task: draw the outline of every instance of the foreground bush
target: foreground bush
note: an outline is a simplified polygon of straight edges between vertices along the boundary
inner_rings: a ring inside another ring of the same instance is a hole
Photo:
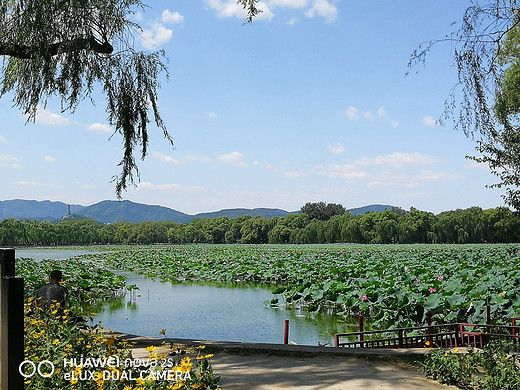
[[[454,385],[464,389],[487,390],[520,390],[520,369],[517,354],[512,353],[510,344],[495,342],[488,344],[482,351],[470,347],[466,354],[459,354],[437,349],[428,353],[423,364],[423,371],[427,376],[444,384]]]

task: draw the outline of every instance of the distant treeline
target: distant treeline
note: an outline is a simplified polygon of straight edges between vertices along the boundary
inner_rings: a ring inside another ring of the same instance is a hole
[[[198,243],[235,243],[256,244],[269,243],[278,244],[291,243],[296,244],[319,243],[459,243],[501,243],[520,242],[520,216],[506,208],[482,209],[478,207],[472,207],[467,209],[443,212],[437,215],[412,208],[408,213],[400,209],[388,210],[378,213],[372,212],[357,216],[347,213],[333,216],[326,220],[310,218],[308,214],[290,214],[286,217],[268,218],[244,216],[233,219],[222,217],[211,219],[196,219],[188,224],[179,224],[167,221],[157,222],[99,224],[92,220],[63,221],[56,223],[8,218],[0,222],[0,246],[51,245],[128,244],[170,243],[175,244]]]

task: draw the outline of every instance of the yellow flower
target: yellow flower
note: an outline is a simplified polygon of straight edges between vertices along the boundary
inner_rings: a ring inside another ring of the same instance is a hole
[[[106,341],[106,343],[108,346],[112,346],[115,342],[116,337],[114,336],[109,337]]]
[[[148,352],[153,352],[156,348],[156,346],[149,346],[147,347],[146,348]]]
[[[215,355],[213,354],[208,354],[204,356],[199,356],[195,358],[198,360],[207,359],[212,357]]]
[[[53,345],[59,345],[60,344],[60,340],[58,339],[56,339],[53,341]]]
[[[457,348],[455,348],[454,352],[457,353],[459,352],[459,349]]]
[[[185,357],[181,360],[180,365],[179,367],[181,371],[185,373],[190,371],[193,364],[192,365],[191,360],[189,356]]]

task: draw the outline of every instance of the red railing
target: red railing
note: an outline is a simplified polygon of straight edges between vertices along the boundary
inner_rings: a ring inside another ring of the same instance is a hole
[[[458,338],[459,329],[458,324],[445,324],[441,325],[437,325],[408,328],[402,328],[345,333],[335,335],[335,347],[360,348],[421,348],[435,345],[449,348],[457,346],[456,341]]]
[[[408,328],[401,328],[382,330],[363,331],[347,333],[335,334],[335,346],[350,348],[413,348],[436,347],[447,348],[464,347],[470,345],[480,349],[492,339],[505,339],[517,344],[520,338],[520,328],[517,324],[520,318],[513,318],[512,322],[513,326],[498,325],[457,323]]]

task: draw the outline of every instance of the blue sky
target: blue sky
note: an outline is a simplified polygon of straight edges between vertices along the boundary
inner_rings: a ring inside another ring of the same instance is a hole
[[[410,53],[421,43],[447,35],[470,2],[447,0],[364,0],[266,0],[260,3],[263,11],[252,25],[244,25],[245,16],[232,0],[153,1],[148,8],[134,16],[145,30],[136,40],[136,49],[166,51],[170,81],[164,79],[159,94],[160,111],[175,142],[174,148],[163,138],[161,130],[151,127],[148,157],[139,163],[140,183],[123,194],[125,199],[148,204],[158,204],[191,214],[237,207],[266,207],[297,210],[307,202],[342,203],[347,209],[377,203],[436,212],[474,206],[489,208],[503,205],[500,191],[484,188],[497,180],[485,166],[479,166],[464,157],[473,154],[475,143],[448,123],[441,127],[435,122],[442,114],[444,102],[458,77],[452,62],[452,46],[448,43],[437,45],[427,57],[426,64],[405,77]],[[123,143],[107,124],[104,98],[101,90],[95,91],[96,106],[85,100],[74,114],[60,113],[57,99],[41,109],[35,123],[29,123],[5,96],[0,102],[3,123],[0,129],[0,175],[2,179],[1,199],[37,199],[87,205],[115,197],[112,177],[118,173]]]

